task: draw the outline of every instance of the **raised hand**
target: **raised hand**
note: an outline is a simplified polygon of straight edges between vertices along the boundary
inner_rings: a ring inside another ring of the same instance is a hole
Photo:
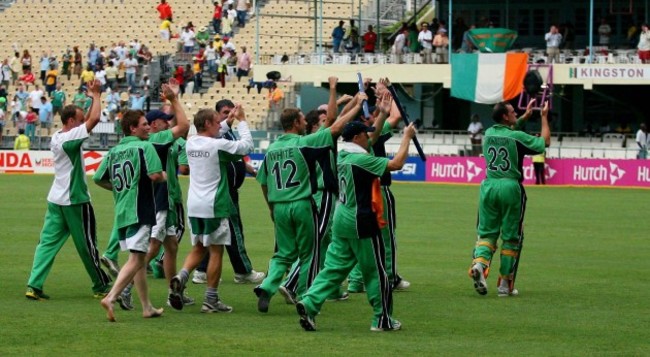
[[[416,129],[413,122],[412,121],[404,130],[404,135],[408,136],[411,140],[415,135],[416,133]]]
[[[541,111],[541,115],[544,117],[547,117],[549,109],[549,102],[547,101],[546,100],[543,106]]]
[[[380,112],[386,115],[390,113],[392,106],[392,102],[393,100],[391,95],[386,90],[379,98],[376,105]]]
[[[339,78],[335,76],[330,76],[328,79],[330,89],[336,88]]]

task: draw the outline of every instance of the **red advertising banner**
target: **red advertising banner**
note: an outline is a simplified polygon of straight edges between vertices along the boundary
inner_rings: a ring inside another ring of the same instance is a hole
[[[546,184],[553,185],[596,186],[625,187],[650,187],[650,160],[618,160],[596,159],[547,159],[545,165]],[[476,157],[428,157],[425,180],[431,182],[478,184],[485,178],[485,159]],[[524,184],[535,184],[533,164],[530,158],[525,158],[523,166],[524,176]]]

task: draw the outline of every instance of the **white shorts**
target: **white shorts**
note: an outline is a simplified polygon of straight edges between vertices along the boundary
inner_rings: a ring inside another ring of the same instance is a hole
[[[160,35],[163,40],[169,40],[170,38],[170,34],[169,30],[160,30]]]
[[[231,245],[231,235],[228,218],[219,219],[213,218],[204,219],[198,218],[190,218],[190,226],[191,242],[193,246],[200,242],[205,247],[212,245]],[[196,229],[196,223],[194,228],[192,223],[203,221],[211,221],[218,220],[218,228],[206,234],[204,230],[202,233],[195,234],[193,229]]]
[[[160,211],[156,213],[156,225],[152,229],[151,234],[151,238],[163,242],[167,236],[172,236],[176,237],[177,233],[177,229],[176,226],[172,226],[168,227],[166,226],[167,216],[167,210],[163,210],[165,211]]]
[[[120,246],[121,250],[126,251],[133,251],[147,253],[149,249],[149,241],[151,234],[151,225],[143,225],[139,226],[133,225],[118,230]]]

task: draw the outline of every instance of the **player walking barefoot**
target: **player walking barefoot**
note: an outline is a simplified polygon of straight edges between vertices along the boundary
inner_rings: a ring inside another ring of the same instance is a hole
[[[133,281],[139,296],[145,318],[158,317],[163,313],[163,309],[155,309],[149,300],[146,278],[145,256],[148,251],[152,225],[156,224],[153,182],[164,182],[166,179],[161,162],[152,144],[148,142],[150,127],[142,111],[137,110],[125,112],[121,124],[125,136],[116,147],[112,148],[105,157],[93,179],[100,187],[113,191],[115,202],[115,225],[122,250],[129,250],[130,254],[127,262],[121,269],[113,287],[109,293],[100,303],[107,312],[108,321],[115,321],[113,305],[124,288]],[[167,85],[163,85],[163,92],[172,91]]]

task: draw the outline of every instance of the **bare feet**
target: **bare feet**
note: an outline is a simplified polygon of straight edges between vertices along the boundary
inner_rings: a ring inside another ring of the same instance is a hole
[[[144,312],[143,313],[143,318],[154,318],[162,316],[164,309],[162,308],[156,309],[152,307],[149,307],[151,308]]]
[[[110,322],[116,322],[113,309],[113,304],[108,297],[103,298],[100,303],[102,306],[107,312],[107,317]]]

